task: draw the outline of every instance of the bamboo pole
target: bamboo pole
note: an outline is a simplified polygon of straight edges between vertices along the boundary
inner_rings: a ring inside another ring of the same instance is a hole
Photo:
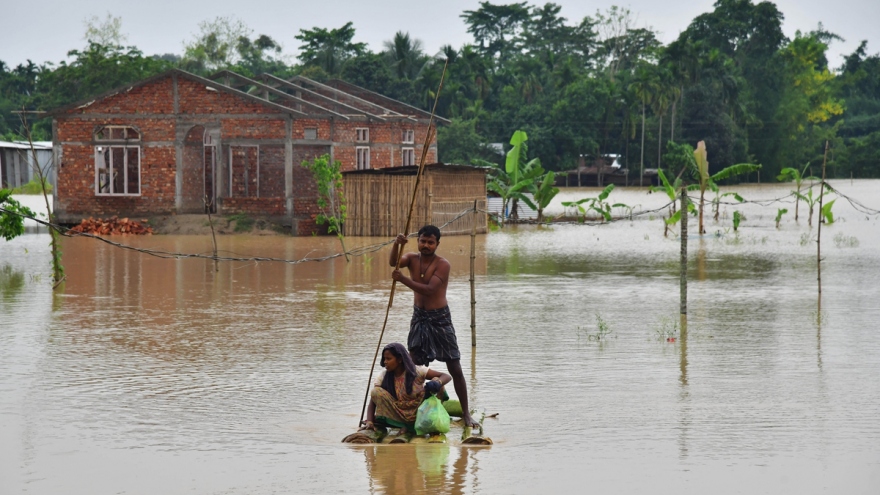
[[[817,236],[817,274],[818,292],[820,295],[822,291],[821,284],[821,240],[822,212],[824,191],[826,176],[826,166],[829,143],[826,139],[826,144],[824,153],[822,171],[822,181],[820,185],[819,204],[819,214]]]
[[[403,232],[408,235],[411,224],[412,216],[417,192],[421,177],[424,170],[428,151],[435,132],[434,125],[435,114],[448,66],[449,60],[446,59],[430,117],[427,131],[418,169],[412,191],[410,205],[405,227]],[[393,302],[396,286],[396,279],[392,283],[384,321],[376,347],[365,392],[364,399],[358,425],[361,425],[366,410],[373,373],[384,333],[386,328],[389,315]],[[398,269],[403,250],[402,246],[398,250],[398,255],[394,266]]]
[[[471,238],[470,267],[470,292],[471,314],[471,327],[472,347],[476,348],[476,335],[475,312],[476,301],[475,298],[475,260],[476,256],[475,251],[475,242],[478,219],[477,206],[477,200],[475,200],[473,207],[474,208],[473,223]]]
[[[681,192],[681,214],[680,218],[681,224],[681,248],[680,261],[681,265],[680,270],[680,313],[683,319],[687,313],[687,239],[688,235],[687,228],[688,217],[687,198],[686,188],[682,187]]]

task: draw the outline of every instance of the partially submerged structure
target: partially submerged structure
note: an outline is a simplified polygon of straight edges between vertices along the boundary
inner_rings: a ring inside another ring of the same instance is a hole
[[[417,228],[428,223],[442,227],[443,235],[470,234],[476,221],[476,233],[487,233],[486,196],[486,186],[487,174],[485,169],[478,167],[436,164],[426,165],[417,190],[411,226]],[[392,237],[398,234],[405,224],[415,183],[418,166],[408,166],[373,170],[350,171],[343,174],[344,187],[347,203],[347,219],[344,226],[344,235],[357,236],[379,236]],[[473,211],[476,202],[478,214],[468,213]]]
[[[243,213],[266,216],[291,227],[294,234],[306,235],[321,230],[315,225],[317,188],[310,172],[300,164],[323,154],[341,162],[343,171],[387,169],[417,165],[431,114],[417,108],[342,81],[321,83],[299,76],[286,81],[266,74],[254,80],[226,70],[205,79],[177,68],[98,97],[51,111],[56,175],[55,214],[61,223],[77,223],[86,216],[142,216],[214,212],[225,214]],[[427,154],[428,162],[437,162],[436,140],[431,141]]]

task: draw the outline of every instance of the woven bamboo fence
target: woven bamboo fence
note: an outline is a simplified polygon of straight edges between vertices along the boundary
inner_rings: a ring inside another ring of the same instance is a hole
[[[346,236],[394,237],[405,227],[415,176],[411,175],[389,174],[344,174],[344,191],[347,207],[347,216],[343,231]],[[425,224],[441,226],[468,210],[472,210],[476,199],[479,210],[486,211],[486,184],[485,173],[478,169],[457,168],[453,170],[446,170],[440,167],[430,167],[425,170],[417,192],[411,225],[416,229]],[[470,234],[475,220],[474,214],[467,214],[441,229],[444,235]],[[476,215],[478,233],[487,233],[487,220],[485,212]]]

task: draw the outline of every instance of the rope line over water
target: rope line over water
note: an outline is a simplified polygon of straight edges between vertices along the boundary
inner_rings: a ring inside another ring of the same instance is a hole
[[[395,242],[392,240],[355,248],[347,251],[319,257],[306,257],[298,259],[252,256],[218,256],[202,253],[185,253],[136,247],[117,242],[95,234],[74,232],[69,228],[1,207],[0,211],[27,219],[58,232],[67,237],[84,237],[93,239],[114,247],[165,259],[201,259],[222,262],[275,262],[293,265],[310,262],[323,262],[348,255],[356,257],[374,253]],[[606,221],[592,220],[580,220],[540,222],[533,220],[518,220],[507,223],[554,226],[561,225],[599,226],[628,221],[641,217],[665,213],[676,201],[671,201],[655,209],[634,211],[630,214],[618,216]],[[793,193],[782,197],[764,200],[728,201],[705,201],[707,205],[719,204],[733,206],[747,204],[754,204],[766,207],[778,203],[790,204],[797,201]],[[846,201],[858,212],[869,216],[880,215],[880,210],[872,208],[834,188],[831,189],[836,196]],[[460,219],[475,212],[475,208],[468,208],[456,214],[453,218],[438,226],[441,230]],[[497,216],[497,214],[484,209],[476,209],[476,212]],[[409,233],[411,238],[416,233]]]

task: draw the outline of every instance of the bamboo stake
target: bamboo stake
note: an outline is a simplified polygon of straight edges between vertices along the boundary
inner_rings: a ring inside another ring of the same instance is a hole
[[[681,192],[681,215],[680,219],[681,223],[681,251],[680,258],[681,262],[680,273],[680,314],[684,317],[687,313],[687,224],[688,220],[687,197],[686,188],[682,187]]]
[[[826,139],[826,144],[824,153],[822,171],[822,181],[820,185],[819,204],[819,214],[817,236],[817,272],[818,292],[820,295],[822,291],[821,284],[821,234],[823,201],[826,176],[826,166],[829,143]]]
[[[472,347],[476,348],[476,335],[475,312],[476,301],[475,298],[475,241],[477,226],[478,215],[477,210],[477,200],[474,200],[474,208],[473,223],[471,237],[470,270],[470,281],[471,315],[471,327]]]
[[[403,232],[408,235],[411,224],[412,216],[419,184],[424,169],[428,151],[435,133],[434,125],[434,121],[436,110],[439,100],[448,66],[449,60],[446,59],[430,117],[427,132],[413,189],[405,227]],[[393,302],[397,282],[395,279],[392,283],[389,299],[383,324],[375,351],[371,367],[359,421],[358,426],[363,422],[364,415],[366,410],[373,373],[384,333],[386,328],[389,315]],[[401,246],[398,250],[397,259],[394,266],[398,269],[403,250]]]

